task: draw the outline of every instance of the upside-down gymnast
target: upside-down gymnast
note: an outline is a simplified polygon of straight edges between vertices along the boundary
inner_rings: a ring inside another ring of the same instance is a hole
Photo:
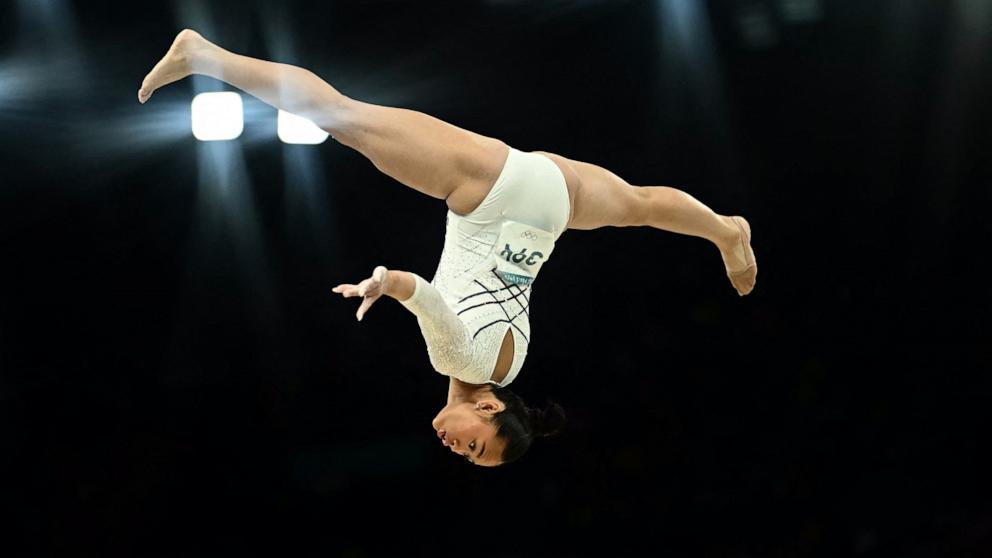
[[[382,172],[413,189],[446,202],[448,209],[445,241],[437,270],[431,283],[413,273],[375,266],[371,277],[356,284],[341,284],[331,290],[345,297],[363,297],[356,314],[358,321],[382,295],[394,298],[416,316],[434,369],[450,378],[447,403],[431,422],[442,444],[476,465],[491,466],[512,462],[524,454],[535,438],[555,433],[565,420],[561,407],[550,402],[544,409],[531,408],[505,387],[519,374],[530,341],[529,310],[531,285],[553,249],[555,240],[567,229],[591,230],[601,227],[645,226],[707,239],[719,249],[727,275],[741,297],[754,288],[757,271],[749,224],[743,217],[719,215],[684,191],[664,186],[633,186],[604,168],[542,151],[522,152],[497,139],[470,132],[417,111],[374,105],[349,98],[307,69],[234,54],[187,29],[179,33],[167,53],[144,78],[137,99],[144,104],[158,88],[193,74],[208,75],[234,86],[275,107],[310,119],[337,141],[362,153]]]

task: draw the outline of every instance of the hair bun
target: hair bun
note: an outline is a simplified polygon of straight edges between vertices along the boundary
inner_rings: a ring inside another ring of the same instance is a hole
[[[531,417],[534,435],[536,437],[546,437],[556,434],[561,430],[565,423],[566,419],[563,407],[557,403],[552,401],[548,401],[542,410],[533,409]]]

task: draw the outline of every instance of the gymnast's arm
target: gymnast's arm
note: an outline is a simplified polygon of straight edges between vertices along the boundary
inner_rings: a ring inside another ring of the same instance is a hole
[[[417,275],[409,272],[394,270],[388,270],[387,275],[386,286],[384,294],[393,298],[402,303],[410,299],[416,291],[417,287]]]
[[[333,292],[340,294],[345,298],[359,296],[363,298],[362,302],[356,313],[356,318],[360,321],[371,306],[384,294],[402,302],[410,298],[416,290],[415,274],[394,270],[388,270],[382,266],[377,266],[374,270],[372,276],[356,285],[352,284],[341,284],[333,288]]]
[[[453,377],[463,376],[466,369],[471,366],[473,359],[472,339],[465,325],[447,304],[436,288],[418,275],[409,272],[387,269],[379,265],[373,272],[373,276],[356,285],[342,284],[332,290],[346,297],[362,296],[363,300],[355,316],[360,321],[371,305],[383,295],[396,299],[416,317],[426,344],[431,363],[438,372]]]
[[[418,291],[417,275],[409,272],[394,270],[389,270],[382,266],[377,266],[374,270],[372,276],[356,285],[352,284],[341,284],[333,288],[333,292],[340,294],[345,298],[360,296],[364,299],[356,314],[356,318],[360,321],[371,306],[383,295],[393,298],[405,305]],[[418,311],[411,309],[413,313],[419,315]],[[427,284],[421,277],[420,282]],[[428,283],[429,289],[434,290]],[[415,300],[410,304],[416,304]]]

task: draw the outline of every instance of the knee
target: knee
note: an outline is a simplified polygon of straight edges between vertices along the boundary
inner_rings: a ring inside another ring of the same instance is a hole
[[[652,212],[652,207],[651,192],[646,188],[628,185],[623,188],[622,203],[623,208],[618,225],[626,227],[633,226],[644,226],[650,224]]]
[[[341,94],[338,98],[329,99],[324,105],[319,122],[314,121],[319,127],[330,134],[336,141],[350,147],[357,148],[360,142],[357,132],[360,128],[359,103]]]

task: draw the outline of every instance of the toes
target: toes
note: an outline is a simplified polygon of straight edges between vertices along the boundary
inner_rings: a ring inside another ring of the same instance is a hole
[[[154,70],[148,74],[143,81],[138,91],[138,99],[143,103],[148,100],[157,87],[154,86],[153,74],[156,72]]]
[[[756,269],[752,269],[750,273],[739,272],[738,274],[728,274],[733,286],[740,296],[744,296],[750,293],[753,289],[756,283]]]

